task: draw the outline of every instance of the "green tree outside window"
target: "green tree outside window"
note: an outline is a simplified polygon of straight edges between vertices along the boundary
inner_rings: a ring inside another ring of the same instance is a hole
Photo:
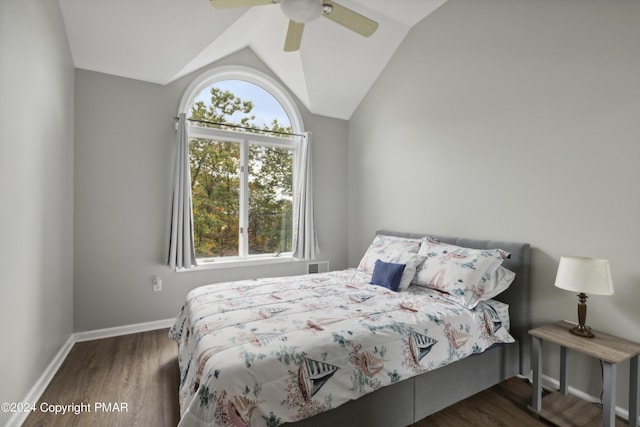
[[[243,201],[245,197],[248,210],[248,220],[242,232],[247,233],[247,255],[274,254],[291,251],[292,239],[293,167],[293,146],[281,146],[254,140],[249,136],[247,144],[247,188],[243,189],[241,143],[237,141],[196,137],[190,139],[190,155],[191,183],[194,223],[194,241],[197,258],[233,257],[240,255],[240,229]],[[283,124],[275,117],[267,124],[257,125],[253,100],[244,100],[230,91],[212,85],[209,90],[210,102],[198,100],[191,107],[190,119],[211,123],[192,122],[192,125],[234,130],[229,124],[253,129],[242,133],[272,135],[268,131],[291,132],[291,124]]]

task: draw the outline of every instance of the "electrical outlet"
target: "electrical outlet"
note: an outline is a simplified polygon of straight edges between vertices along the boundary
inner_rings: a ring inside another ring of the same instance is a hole
[[[162,291],[162,281],[160,277],[158,276],[154,276],[152,281],[153,285],[153,290],[154,292],[158,292]]]

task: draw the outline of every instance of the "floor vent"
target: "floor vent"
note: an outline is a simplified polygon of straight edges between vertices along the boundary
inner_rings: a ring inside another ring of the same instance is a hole
[[[307,272],[308,274],[312,274],[328,272],[329,270],[329,263],[328,261],[324,261],[322,262],[308,263],[307,266]]]

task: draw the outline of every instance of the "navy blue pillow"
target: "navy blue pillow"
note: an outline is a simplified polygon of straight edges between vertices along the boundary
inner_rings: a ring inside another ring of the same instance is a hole
[[[375,263],[371,281],[370,284],[381,286],[397,292],[406,264],[401,264],[384,262],[378,259]]]

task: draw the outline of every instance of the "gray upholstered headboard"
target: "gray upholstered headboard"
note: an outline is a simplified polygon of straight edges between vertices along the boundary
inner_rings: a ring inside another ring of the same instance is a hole
[[[415,238],[420,238],[428,235],[441,241],[464,247],[479,249],[502,249],[511,253],[511,257],[503,262],[504,267],[516,273],[514,281],[508,290],[495,298],[510,305],[510,312],[511,334],[519,342],[520,350],[520,373],[527,376],[530,372],[530,339],[527,332],[531,327],[530,294],[530,245],[526,243],[521,243],[492,240],[483,240],[454,237],[423,233],[409,233],[380,230],[376,234],[388,235]]]

